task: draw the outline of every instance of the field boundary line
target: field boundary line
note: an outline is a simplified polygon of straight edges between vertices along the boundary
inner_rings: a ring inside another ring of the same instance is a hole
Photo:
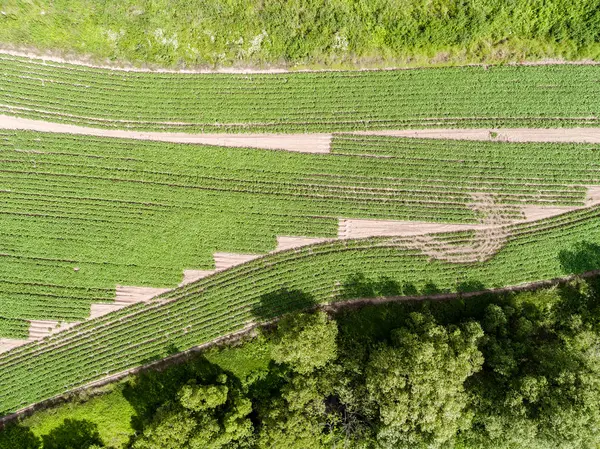
[[[60,133],[78,135],[89,135],[99,137],[104,137],[192,144],[210,145],[228,147],[249,148],[309,153],[330,153],[332,134],[328,133],[300,134],[246,133],[213,133],[212,134],[171,132],[139,131],[116,129],[105,129],[23,118],[6,115],[0,115],[0,129]]]
[[[262,69],[250,67],[228,66],[215,68],[179,69],[167,69],[156,66],[142,67],[137,67],[125,61],[121,61],[117,64],[105,62],[107,64],[93,63],[93,58],[80,55],[70,58],[42,52],[32,48],[26,50],[4,46],[0,46],[0,56],[10,56],[29,59],[34,63],[40,63],[50,65],[46,63],[66,64],[97,69],[127,72],[184,74],[276,74],[330,72],[359,72],[382,71],[413,70],[431,70],[443,68],[477,67],[486,68],[496,66],[533,66],[556,65],[599,65],[600,62],[589,59],[584,59],[573,61],[569,61],[557,59],[544,59],[536,61],[453,64],[419,67],[404,67],[400,66],[375,68],[371,67],[362,67],[350,69],[333,69],[329,68],[317,69],[292,69],[288,67],[272,66]]]

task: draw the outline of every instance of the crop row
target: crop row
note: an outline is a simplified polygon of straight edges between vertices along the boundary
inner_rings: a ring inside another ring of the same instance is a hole
[[[298,132],[443,126],[459,127],[518,126],[593,126],[598,124],[600,88],[597,82],[599,70],[596,66],[571,65],[516,67],[472,67],[414,70],[348,72],[265,74],[261,75],[132,73],[80,67],[66,64],[49,64],[0,54],[0,103],[2,112],[54,121],[120,128],[217,132],[285,131]]]
[[[266,253],[274,249],[277,235],[336,237],[338,218],[361,218],[474,223],[486,213],[473,210],[473,193],[487,193],[514,219],[522,218],[518,205],[583,205],[586,185],[600,184],[596,146],[590,145],[465,142],[344,135],[334,137],[332,154],[309,154],[147,142],[18,131],[0,133],[0,278],[8,282],[0,283],[0,316],[25,319],[81,320],[87,317],[90,303],[112,299],[115,284],[165,287],[179,284],[184,269],[212,269],[214,252]],[[539,163],[545,151],[551,156],[547,162]]]

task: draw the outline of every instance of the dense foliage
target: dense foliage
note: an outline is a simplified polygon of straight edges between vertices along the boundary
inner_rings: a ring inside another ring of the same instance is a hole
[[[171,66],[197,66],[261,64],[270,63],[288,65],[413,64],[482,61],[503,61],[524,58],[562,57],[566,58],[593,57],[598,55],[598,1],[584,0],[575,3],[564,0],[435,0],[395,0],[287,0],[264,1],[252,0],[157,0],[92,1],[82,0],[39,0],[35,2],[3,0],[0,18],[0,42],[88,54],[95,57]]]
[[[247,364],[261,346],[268,356],[260,366],[245,370],[238,358],[234,365],[200,357],[161,371],[150,371],[130,381],[123,393],[137,413],[132,421],[136,430],[128,445],[134,449],[252,448],[379,448],[541,449],[545,448],[576,449],[595,448],[600,438],[600,281],[596,279],[533,292],[490,295],[438,303],[396,303],[345,311],[329,318],[322,312],[287,315],[261,338],[226,351],[230,354],[248,352]],[[93,423],[69,421],[43,437],[43,449],[54,447],[49,443],[61,437],[65,448],[79,437],[88,442],[99,437]],[[24,427],[12,426],[0,434],[0,448],[11,442],[11,449],[38,448],[40,444]]]

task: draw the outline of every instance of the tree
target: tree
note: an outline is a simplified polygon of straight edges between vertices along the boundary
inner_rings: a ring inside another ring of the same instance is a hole
[[[65,419],[61,425],[53,429],[46,435],[42,436],[43,446],[44,449],[88,449],[94,446],[98,446],[102,447],[103,443],[98,432],[97,424],[87,420],[83,420]]]
[[[600,425],[600,339],[593,326],[596,319],[582,310],[582,304],[594,304],[571,287],[518,295],[511,304],[488,306],[483,321],[485,333],[482,348],[485,358],[484,369],[474,377],[470,390],[477,399],[474,429],[465,436],[469,447],[482,449],[492,446],[499,449],[506,448],[541,449],[550,447],[560,449],[593,448],[598,440]],[[580,295],[579,300],[572,295]]]
[[[227,385],[228,380],[226,374],[220,374],[217,379],[218,384],[198,385],[194,379],[181,387],[177,395],[177,401],[167,403],[160,407],[150,424],[144,429],[143,434],[133,445],[133,449],[212,449],[248,447],[253,433],[253,426],[248,417],[252,410],[252,402],[243,396],[241,392],[231,384]]]
[[[279,324],[274,339],[275,343],[272,350],[272,357],[275,362],[281,364],[287,364],[291,370],[301,374],[309,374],[314,370],[323,367],[337,357],[337,346],[336,339],[338,331],[335,321],[330,321],[324,312],[318,312],[311,314],[300,313],[288,316],[282,319]]]
[[[272,358],[276,365],[271,371],[276,377],[272,383],[277,386],[263,401],[258,403],[258,412],[261,424],[259,431],[257,444],[259,448],[280,448],[297,449],[325,447],[330,437],[323,431],[329,423],[329,417],[325,405],[325,399],[331,392],[331,385],[322,374],[323,368],[332,363],[337,357],[337,337],[338,331],[336,321],[330,321],[325,313],[317,312],[312,314],[299,313],[285,317],[279,322],[277,330],[273,336]]]
[[[439,448],[452,442],[458,432],[470,426],[471,413],[468,409],[469,397],[464,387],[465,380],[482,367],[483,359],[477,345],[483,333],[478,323],[470,322],[460,326],[443,326],[436,324],[431,316],[413,312],[410,316],[408,326],[392,331],[392,345],[383,344],[372,353],[366,371],[366,385],[372,407],[376,409],[379,421],[376,425],[378,443],[385,448]]]
[[[318,378],[314,375],[305,375],[293,374],[290,380],[281,390],[281,396],[273,398],[259,410],[261,425],[258,440],[258,448],[273,449],[277,448],[298,449],[313,448],[317,449],[325,446],[329,439],[323,432],[327,422],[327,415],[325,407],[325,398],[326,394],[321,387]]]

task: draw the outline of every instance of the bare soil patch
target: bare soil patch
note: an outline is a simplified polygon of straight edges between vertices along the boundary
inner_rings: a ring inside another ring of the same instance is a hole
[[[294,236],[277,236],[277,246],[275,250],[271,251],[271,253],[277,252],[309,245],[319,243],[321,243],[332,239],[327,238],[314,238]]]
[[[192,269],[188,270],[184,270],[183,279],[179,286],[186,285],[216,273],[216,270],[195,270]]]
[[[326,133],[308,134],[196,134],[173,132],[144,132],[96,128],[49,122],[9,116],[0,115],[0,129],[25,130],[95,136],[159,141],[177,143],[200,144],[233,147],[251,148],[311,153],[326,153],[330,152],[331,134]]]
[[[338,239],[362,238],[380,236],[413,236],[434,233],[438,233],[481,229],[486,225],[474,224],[453,224],[412,221],[388,220],[344,219],[340,219],[339,226]]]
[[[249,254],[227,253],[217,252],[219,253],[214,253],[215,266],[217,271],[221,271],[246,262],[253,260],[264,255],[261,254]]]
[[[472,140],[518,142],[561,142],[600,143],[600,128],[489,128],[487,129],[436,129],[414,130],[392,130],[370,131],[356,131],[351,134],[364,135],[375,135],[401,137]]]

